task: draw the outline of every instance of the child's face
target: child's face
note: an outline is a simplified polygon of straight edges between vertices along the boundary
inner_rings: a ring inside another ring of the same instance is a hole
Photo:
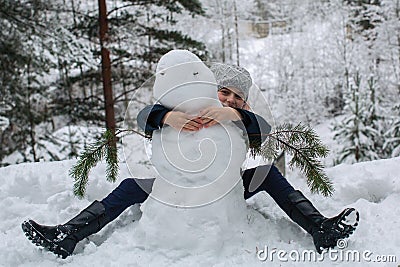
[[[243,98],[244,98],[243,95],[240,90],[237,89],[233,87],[224,87],[219,90],[218,91],[218,96],[219,100],[225,108],[226,107],[238,108],[242,108],[244,107],[246,103]]]

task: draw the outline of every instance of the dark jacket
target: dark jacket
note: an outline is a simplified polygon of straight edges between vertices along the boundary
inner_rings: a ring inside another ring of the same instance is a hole
[[[266,138],[266,134],[270,133],[271,126],[260,116],[249,111],[237,108],[235,109],[240,113],[242,117],[241,121],[234,122],[237,126],[243,130],[248,135],[250,148],[256,149],[259,148],[262,143]],[[138,113],[137,120],[138,124],[141,129],[144,130],[147,136],[150,137],[152,136],[152,131],[160,129],[163,125],[162,120],[165,115],[171,110],[159,104],[147,106]]]

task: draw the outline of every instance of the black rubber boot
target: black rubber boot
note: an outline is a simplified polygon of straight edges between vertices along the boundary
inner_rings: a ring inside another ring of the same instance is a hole
[[[32,220],[29,220],[22,223],[22,229],[29,240],[31,240],[35,245],[40,246],[49,251],[64,258],[70,256],[73,252],[77,243],[88,236],[101,230],[109,221],[105,213],[105,208],[101,202],[95,201],[71,220],[62,225],[50,226],[41,225]]]
[[[354,232],[359,220],[359,213],[353,208],[347,208],[335,217],[329,218],[324,217],[300,191],[296,191],[288,195],[288,207],[283,207],[291,219],[295,222],[310,234],[312,235],[315,247],[318,253],[322,253],[322,249],[334,248],[336,246],[339,239],[343,239],[349,237]]]

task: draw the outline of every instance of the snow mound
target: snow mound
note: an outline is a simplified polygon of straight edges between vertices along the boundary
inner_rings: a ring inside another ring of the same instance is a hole
[[[168,247],[156,249],[148,249],[135,243],[137,222],[140,215],[136,207],[132,207],[98,233],[79,244],[73,256],[63,260],[48,252],[39,249],[27,241],[19,225],[27,218],[33,218],[40,223],[51,224],[63,223],[69,219],[96,199],[101,199],[117,185],[106,182],[104,175],[104,165],[100,164],[91,174],[87,197],[80,201],[72,195],[72,181],[67,174],[74,161],[61,161],[59,162],[19,164],[0,168],[0,218],[0,265],[5,266],[174,266],[278,266],[322,266],[355,266],[356,262],[333,261],[327,255],[323,262],[295,262],[287,258],[287,262],[280,261],[276,254],[262,263],[257,257],[256,251],[268,246],[269,250],[301,251],[313,249],[312,239],[299,228],[267,197],[262,194],[257,195],[248,202],[265,216],[265,227],[268,234],[259,236],[259,242],[252,247],[243,247],[235,240],[225,242],[223,248],[210,247],[210,252],[228,250],[235,250],[236,254],[229,257],[218,257],[214,253],[197,255],[196,251],[188,249],[172,250]],[[348,249],[363,252],[367,250],[372,252],[370,263],[361,258],[358,266],[397,266],[400,259],[400,220],[398,215],[400,211],[399,175],[400,157],[391,159],[381,160],[350,165],[340,165],[326,170],[333,181],[336,189],[334,196],[330,198],[310,194],[303,179],[297,179],[297,172],[291,173],[289,179],[310,198],[324,215],[333,216],[349,205],[360,211],[360,225],[348,241]],[[392,255],[397,256],[397,263],[377,263],[375,256]],[[129,172],[122,163],[121,168],[121,177],[129,177]],[[386,193],[382,191],[381,185],[385,188],[390,185]],[[152,225],[151,227],[163,228],[163,225]],[[217,238],[214,236],[204,236],[204,238]],[[250,224],[253,218],[248,218]]]

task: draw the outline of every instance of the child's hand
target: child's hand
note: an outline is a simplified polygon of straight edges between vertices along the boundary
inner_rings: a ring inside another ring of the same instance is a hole
[[[162,121],[164,125],[165,124],[166,124],[178,130],[179,131],[197,131],[203,128],[202,121],[199,117],[197,117],[191,116],[185,113],[177,111],[169,111],[164,117]]]
[[[200,112],[200,117],[205,128],[212,126],[220,122],[227,121],[237,121],[242,119],[240,113],[233,108],[229,107],[210,107],[205,109]]]
[[[243,109],[249,111],[250,109],[250,107],[246,101],[242,108]]]

